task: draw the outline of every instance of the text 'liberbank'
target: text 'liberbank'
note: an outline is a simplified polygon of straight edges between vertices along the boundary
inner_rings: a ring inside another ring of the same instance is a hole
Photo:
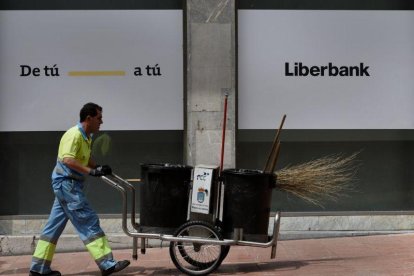
[[[315,66],[317,65],[309,66],[303,65],[302,62],[295,62],[293,66],[288,62],[285,62],[285,76],[329,76],[334,77],[338,76],[343,77],[347,77],[356,76],[361,77],[366,76],[370,76],[369,70],[369,66],[365,66],[362,62],[357,66],[338,66],[334,65],[330,62],[327,66]]]

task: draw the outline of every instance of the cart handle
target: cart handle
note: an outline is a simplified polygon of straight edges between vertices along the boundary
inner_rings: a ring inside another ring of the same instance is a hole
[[[141,179],[124,179],[119,176],[115,174],[111,174],[113,175],[102,176],[102,179],[109,184],[122,192],[126,192],[124,188],[125,187],[126,187],[130,190],[132,195],[131,212],[131,223],[134,229],[138,230],[140,226],[136,221],[135,216],[136,218],[136,203],[135,205],[136,199],[136,191],[135,187],[128,181],[135,180],[140,180],[135,182],[141,182]],[[127,212],[127,209],[124,211]]]

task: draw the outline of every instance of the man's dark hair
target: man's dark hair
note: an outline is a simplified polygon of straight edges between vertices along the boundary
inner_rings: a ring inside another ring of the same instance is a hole
[[[94,103],[90,103],[92,102],[85,104],[80,111],[80,122],[82,122],[86,120],[87,116],[95,117],[98,114],[98,110],[102,112],[102,107]]]

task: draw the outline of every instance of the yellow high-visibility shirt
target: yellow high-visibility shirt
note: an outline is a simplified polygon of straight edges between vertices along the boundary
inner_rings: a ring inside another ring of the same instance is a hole
[[[87,137],[86,133],[85,133],[80,124],[78,124],[65,132],[60,141],[58,152],[58,158],[61,162],[65,157],[70,157],[75,159],[81,163],[82,165],[87,166],[91,155],[91,147],[92,141],[91,137]]]

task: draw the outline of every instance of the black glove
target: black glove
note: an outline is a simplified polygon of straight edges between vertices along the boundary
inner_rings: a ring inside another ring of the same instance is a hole
[[[111,175],[112,174],[112,170],[109,165],[104,165],[102,166],[98,165],[95,169],[91,169],[89,173],[92,176],[98,177],[107,175]]]

